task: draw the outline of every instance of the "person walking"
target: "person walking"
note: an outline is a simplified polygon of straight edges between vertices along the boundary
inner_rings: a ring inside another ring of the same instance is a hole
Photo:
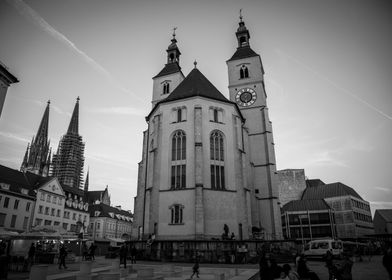
[[[88,256],[88,251],[87,244],[85,243],[83,243],[82,250],[82,260],[87,260]]]
[[[128,252],[128,250],[126,244],[123,244],[120,248],[120,253],[119,251],[120,257],[120,268],[122,263],[124,264],[124,268],[126,268],[126,260]]]
[[[320,279],[317,274],[309,269],[306,263],[306,260],[303,254],[301,254],[301,256],[298,262],[297,271],[297,272],[301,278],[310,278],[310,280],[320,280]]]
[[[383,257],[383,265],[387,271],[389,275],[389,279],[392,280],[392,246],[390,245],[389,245]]]
[[[91,258],[91,260],[95,260],[95,255],[96,245],[93,243],[92,243],[89,248],[89,254]]]
[[[346,253],[344,253],[342,254],[343,260],[339,265],[337,268],[337,275],[339,280],[352,280],[352,271],[353,261],[350,259],[348,254]]]
[[[59,269],[63,268],[61,267],[63,266],[66,270],[67,268],[67,267],[65,263],[65,259],[67,255],[67,249],[66,251],[65,245],[61,245],[59,255]]]
[[[35,257],[35,252],[36,250],[35,245],[36,244],[32,243],[29,249],[28,254],[28,262],[31,267],[34,263]]]
[[[327,269],[328,269],[329,277],[329,278],[327,279],[332,280],[333,276],[334,269],[333,260],[333,256],[332,251],[331,249],[326,252],[325,261]]]
[[[194,265],[192,269],[193,269],[193,272],[190,278],[190,279],[194,279],[193,278],[195,274],[198,279],[199,277],[199,262],[197,257],[196,256],[196,260]]]
[[[132,246],[130,254],[131,252],[131,264],[136,264],[136,260],[137,250],[133,244]]]

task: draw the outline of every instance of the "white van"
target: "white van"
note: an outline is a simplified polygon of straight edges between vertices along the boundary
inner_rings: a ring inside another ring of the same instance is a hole
[[[325,239],[321,239],[323,240],[314,240],[309,242],[305,245],[304,250],[303,252],[305,256],[314,257],[323,257],[325,256],[327,251],[331,249],[333,255],[338,255],[343,252],[343,244],[341,240]]]

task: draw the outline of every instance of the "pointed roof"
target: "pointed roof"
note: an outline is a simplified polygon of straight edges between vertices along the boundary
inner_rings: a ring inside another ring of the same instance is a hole
[[[178,63],[179,62],[172,62],[174,63],[169,63],[165,65],[163,69],[155,76],[154,75],[153,79],[156,78],[163,76],[164,76],[178,72],[181,72],[181,68]]]
[[[71,119],[67,132],[67,134],[74,134],[78,135],[79,121],[78,123],[79,115],[79,102],[80,98],[78,97],[75,105]]]
[[[89,187],[89,169],[88,169],[85,181],[84,187],[84,191],[87,192]]]
[[[49,113],[50,101],[48,101],[48,102],[41,121],[35,138],[35,144],[38,144],[39,142],[44,143],[46,144],[48,136],[49,117]]]
[[[377,209],[375,212],[375,217],[377,213],[387,222],[390,223],[392,222],[392,209]]]
[[[251,46],[246,46],[244,47],[238,47],[236,51],[233,55],[228,61],[237,60],[244,58],[246,58],[256,56],[260,56],[249,47]]]
[[[323,210],[327,210],[331,209],[327,203],[322,199],[316,199],[312,200],[297,200],[291,201],[286,204],[282,207],[282,213],[286,212],[301,211],[308,211]]]
[[[359,199],[363,200],[363,198],[352,188],[340,182],[335,182],[337,183],[332,183],[330,184],[308,187],[304,190],[302,197],[302,199],[321,199],[333,197],[346,196],[350,195]]]
[[[230,102],[200,71],[195,67],[188,75],[174,90],[167,98],[161,102],[167,102],[180,99],[196,96],[201,96],[217,100],[226,102]]]
[[[203,97],[232,104],[236,107],[238,112],[242,119],[244,119],[236,103],[227,99],[202,73],[195,67],[177,87],[173,91],[168,97],[156,103],[154,107],[146,118],[147,121],[155,110],[160,104],[183,99],[193,97]]]

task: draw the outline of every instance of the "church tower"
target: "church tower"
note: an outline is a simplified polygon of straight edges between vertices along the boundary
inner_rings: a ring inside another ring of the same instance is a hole
[[[52,176],[57,177],[60,183],[71,187],[80,188],[82,187],[83,179],[84,151],[85,144],[82,140],[82,136],[80,136],[78,131],[79,125],[79,97],[78,97],[75,105],[69,126],[66,134],[60,140],[57,153],[53,155],[52,166]]]
[[[45,177],[48,176],[50,164],[50,155],[51,151],[49,147],[50,145],[50,141],[48,141],[49,112],[50,101],[48,101],[46,108],[39,127],[37,133],[35,137],[30,144],[28,144],[22,164],[20,170],[23,172],[31,172]]]
[[[245,128],[248,134],[249,158],[251,171],[249,177],[249,181],[254,192],[253,203],[258,207],[251,207],[260,213],[251,216],[253,225],[260,228],[264,232],[265,238],[270,239],[280,238],[282,233],[280,210],[278,203],[278,187],[276,181],[276,165],[272,129],[272,125],[269,119],[266,98],[267,97],[264,84],[264,71],[261,59],[259,55],[251,49],[249,41],[250,39],[250,34],[241,15],[239,25],[236,34],[238,46],[236,51],[231,58],[227,61],[228,71],[230,100],[237,103],[241,112],[245,119]]]
[[[158,102],[164,99],[169,96],[172,91],[184,80],[184,74],[182,73],[180,65],[179,65],[181,53],[177,45],[176,35],[175,32],[176,28],[174,28],[172,36],[171,43],[166,51],[167,53],[167,62],[164,67],[157,75],[153,77],[153,88],[152,107]]]

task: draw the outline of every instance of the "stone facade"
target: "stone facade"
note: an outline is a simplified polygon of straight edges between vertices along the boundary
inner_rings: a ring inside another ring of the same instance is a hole
[[[12,83],[16,83],[19,82],[16,77],[11,74],[7,69],[7,68],[0,63],[0,117],[1,115],[5,100],[8,89],[8,88]]]
[[[279,189],[279,198],[280,206],[282,207],[290,201],[299,200],[301,199],[303,191],[306,189],[306,182],[305,173],[303,169],[287,169],[283,170],[277,170],[277,177]]]
[[[235,54],[227,62],[229,77],[229,99],[223,96],[196,67],[184,78],[179,65],[179,51],[174,36],[168,50],[168,62],[160,73],[155,77],[152,98],[153,107],[147,118],[148,128],[144,133],[142,160],[139,164],[138,188],[135,200],[133,237],[139,239],[145,238],[153,234],[159,239],[200,239],[221,238],[225,224],[238,239],[250,239],[255,228],[263,231],[266,239],[282,238],[280,211],[278,200],[277,178],[275,174],[276,168],[271,124],[269,120],[263,78],[264,72],[260,56],[248,47],[249,34],[242,20],[236,34],[240,44]],[[166,84],[170,84],[168,93]]]

